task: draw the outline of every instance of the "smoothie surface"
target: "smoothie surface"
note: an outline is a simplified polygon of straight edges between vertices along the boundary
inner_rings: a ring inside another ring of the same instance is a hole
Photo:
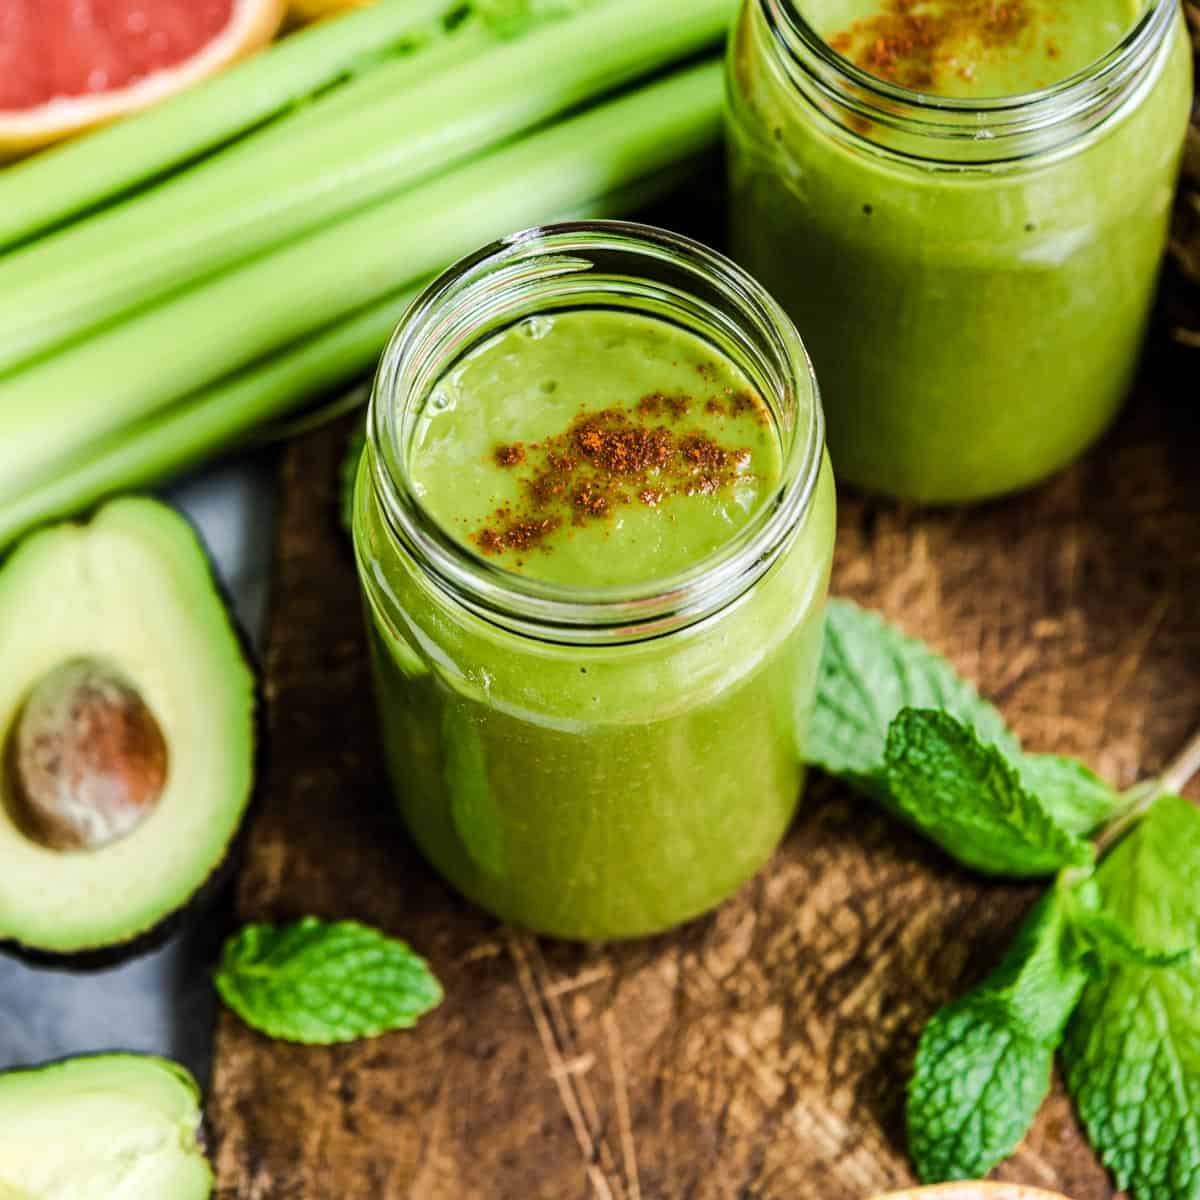
[[[538,579],[587,587],[622,587],[657,581],[693,566],[717,551],[752,518],[778,481],[782,467],[779,434],[765,403],[736,364],[697,336],[653,316],[599,309],[580,309],[529,318],[494,335],[467,353],[436,383],[420,415],[409,450],[412,485],[429,513],[452,537],[502,568]]]
[[[925,93],[965,98],[985,98],[1026,93],[1048,87],[1078,72],[1105,55],[1132,29],[1142,8],[1136,0],[793,0],[798,11],[831,47],[863,69],[880,78]]]

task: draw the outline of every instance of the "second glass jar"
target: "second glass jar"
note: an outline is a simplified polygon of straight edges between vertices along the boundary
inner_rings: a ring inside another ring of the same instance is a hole
[[[871,490],[926,502],[962,502],[996,495],[1034,483],[1072,460],[1108,426],[1131,384],[1166,240],[1172,197],[1191,101],[1191,54],[1178,0],[1151,0],[1133,30],[1108,56],[1061,84],[1023,96],[971,101],[923,94],[872,77],[832,51],[808,25],[793,0],[745,0],[729,54],[729,138],[734,255],[769,287],[796,320],[822,381],[831,451],[838,478]]]

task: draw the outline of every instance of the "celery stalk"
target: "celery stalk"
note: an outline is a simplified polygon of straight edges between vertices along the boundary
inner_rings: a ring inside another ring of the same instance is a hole
[[[237,153],[255,154],[267,145],[308,135],[319,125],[342,120],[353,120],[356,114],[444,71],[470,61],[498,44],[499,36],[484,22],[473,16],[451,33],[440,34],[410,53],[390,56],[368,69],[363,69],[335,87],[321,93],[239,140],[224,155],[236,149]]]
[[[0,503],[41,479],[64,454],[143,418],[261,356],[431,272],[480,243],[605,194],[636,179],[690,159],[720,138],[722,87],[720,62],[712,59],[543,130],[232,271],[0,381]]]
[[[254,428],[283,416],[371,369],[414,294],[408,291],[391,295],[291,346],[133,426],[110,434],[98,444],[89,445],[0,508],[0,551],[36,524],[71,515],[116,492],[157,484],[241,442]],[[592,199],[558,215],[564,220],[628,216],[673,190],[691,170],[692,163],[635,180],[600,199]],[[543,214],[532,199],[529,221]]]
[[[455,7],[454,0],[380,0],[376,4],[292,35],[251,59],[132,118],[5,169],[0,178],[0,250],[163,173],[254,126],[381,54],[425,34]]]
[[[643,74],[717,42],[731,14],[731,0],[607,0],[576,15],[547,24],[408,87],[400,86],[349,113],[346,96],[329,97],[340,119],[321,119],[322,102],[314,104],[294,137],[287,136],[286,121],[255,146],[254,138],[145,194],[0,261],[0,374],[36,355],[248,257],[284,243],[363,205],[414,183]]]
[[[319,130],[329,139],[337,139],[339,122],[348,121],[447,70],[468,63],[499,44],[499,37],[484,23],[474,18],[453,33],[434,36],[413,52],[388,57],[292,109],[162,183],[0,256],[0,305],[6,290],[35,288],[34,294],[50,298],[62,287],[72,287],[72,278],[86,285],[101,278],[106,268],[132,275],[133,269],[122,261],[132,254],[136,264],[152,261],[148,239],[166,234],[184,247],[195,243],[199,232],[184,220],[204,219],[203,205],[224,203],[235,229],[247,195],[234,189],[251,186],[274,187],[275,181],[266,171],[267,163],[285,162]],[[204,273],[215,273],[221,258],[234,258],[234,251],[217,243]],[[100,294],[95,292],[87,304],[97,308]],[[0,346],[0,374],[6,356]],[[177,287],[187,280],[177,278],[171,282]]]
[[[0,507],[0,549],[34,524],[73,513],[112,493],[161,481],[226,447],[260,422],[271,420],[369,368],[411,299],[411,291],[387,298],[310,339],[297,348],[289,348],[133,428],[118,431],[82,453]]]

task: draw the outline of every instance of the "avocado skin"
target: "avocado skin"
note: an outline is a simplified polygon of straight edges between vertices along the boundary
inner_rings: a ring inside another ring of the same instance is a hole
[[[51,522],[28,531],[19,542],[0,553],[0,570],[27,539],[44,530],[63,524],[87,526],[113,500],[141,500],[167,509],[188,527],[205,565],[208,582],[220,602],[243,661],[253,680],[252,787],[235,834],[201,886],[181,905],[164,914],[156,923],[127,939],[115,943],[71,951],[51,951],[27,945],[16,938],[0,938],[0,953],[36,968],[83,974],[108,970],[161,948],[184,928],[214,908],[235,877],[243,861],[254,819],[260,809],[266,781],[270,739],[261,662],[238,616],[230,592],[213,567],[213,556],[198,528],[186,514],[152,496],[128,495],[110,499],[69,522]]]
[[[150,1109],[172,1130],[171,1142],[177,1185],[186,1179],[186,1200],[203,1200],[211,1196],[214,1185],[213,1172],[206,1153],[201,1091],[189,1071],[175,1062],[157,1056],[127,1052],[110,1052],[68,1057],[31,1067],[0,1071],[0,1115],[11,1102],[14,1091],[22,1102],[15,1107],[16,1119],[41,1106],[52,1107],[59,1100],[69,1105],[78,1095],[110,1096],[106,1111],[123,1098],[132,1097],[139,1114]],[[8,1196],[7,1187],[24,1200],[29,1181],[0,1175],[0,1198]],[[80,1136],[66,1127],[44,1151],[50,1153],[78,1142]],[[0,1129],[0,1152],[2,1156],[5,1134],[11,1134],[11,1121],[5,1121]],[[0,1171],[13,1169],[11,1163],[0,1162]],[[166,1200],[161,1194],[145,1200]],[[61,1083],[62,1092],[53,1095]]]

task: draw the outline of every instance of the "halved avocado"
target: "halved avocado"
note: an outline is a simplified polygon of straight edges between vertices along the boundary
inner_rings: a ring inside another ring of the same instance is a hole
[[[0,938],[44,955],[62,956],[149,944],[151,933],[195,897],[225,858],[241,823],[252,793],[256,736],[256,683],[203,551],[190,525],[170,508],[147,498],[112,501],[86,525],[65,524],[37,533],[22,543],[0,570]]]
[[[214,1177],[197,1138],[201,1120],[199,1091],[185,1069],[159,1058],[126,1054],[111,1054],[69,1060],[39,1068],[0,1074],[0,1199],[5,1200],[100,1200],[204,1200],[211,1195]]]

